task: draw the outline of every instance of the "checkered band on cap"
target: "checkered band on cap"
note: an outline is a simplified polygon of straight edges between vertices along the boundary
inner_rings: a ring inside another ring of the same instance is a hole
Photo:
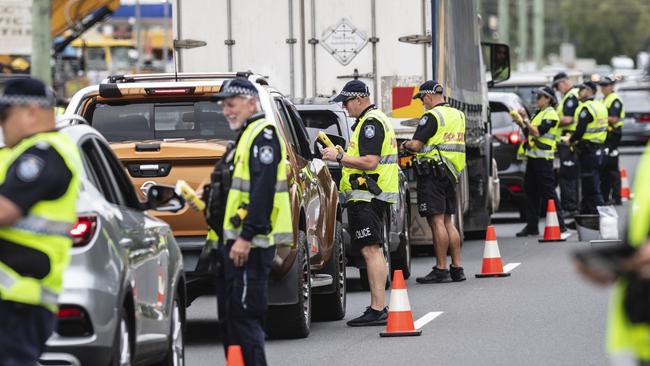
[[[340,94],[341,95],[349,97],[365,97],[370,95],[369,93],[365,92],[355,92],[341,91]]]
[[[220,92],[224,94],[228,94],[247,95],[257,97],[258,95],[257,91],[241,87],[235,86],[227,86]]]
[[[40,106],[45,108],[54,106],[54,102],[53,98],[32,96],[33,95],[15,95],[0,95],[0,104],[17,105],[22,105],[37,104]]]

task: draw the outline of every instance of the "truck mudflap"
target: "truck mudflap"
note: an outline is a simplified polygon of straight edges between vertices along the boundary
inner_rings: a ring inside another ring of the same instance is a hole
[[[296,283],[298,283],[298,266],[300,261],[294,259],[289,271],[287,271],[286,275],[280,278],[275,278],[274,276],[270,276],[268,286],[268,306],[287,305],[291,305],[299,303],[299,292]]]

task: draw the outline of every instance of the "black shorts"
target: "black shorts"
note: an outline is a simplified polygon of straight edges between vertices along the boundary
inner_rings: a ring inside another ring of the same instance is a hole
[[[384,217],[389,203],[374,199],[370,202],[360,201],[352,201],[347,204],[349,227],[353,245],[360,247],[368,245],[383,245],[385,224],[384,223]]]
[[[417,178],[417,195],[418,211],[421,217],[427,217],[442,214],[452,214],[456,213],[456,199],[455,182],[452,178],[447,176],[443,177],[435,177],[431,175]]]

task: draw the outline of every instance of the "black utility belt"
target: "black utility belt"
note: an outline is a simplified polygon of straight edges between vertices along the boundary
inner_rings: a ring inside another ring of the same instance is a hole
[[[421,177],[432,177],[437,178],[448,177],[451,173],[445,163],[442,160],[429,159],[425,160],[416,160],[414,165],[416,174],[416,176]]]
[[[551,146],[544,143],[535,139],[534,141],[535,147],[541,150],[547,150],[545,151],[552,150],[552,148]]]
[[[378,185],[379,178],[379,174],[355,173],[357,174],[351,174],[349,179],[351,186],[352,190],[363,190],[368,191],[374,195],[378,195],[382,193],[382,189]]]

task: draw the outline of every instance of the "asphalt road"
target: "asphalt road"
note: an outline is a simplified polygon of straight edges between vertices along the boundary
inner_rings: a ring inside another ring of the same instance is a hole
[[[586,284],[575,272],[571,262],[571,251],[588,247],[589,243],[579,242],[575,231],[566,243],[538,243],[536,239],[519,239],[514,235],[523,225],[507,218],[509,214],[498,214],[494,221],[501,253],[504,263],[521,263],[511,271],[511,277],[479,279],[473,277],[481,268],[483,241],[466,241],[463,248],[463,259],[468,281],[461,283],[430,285],[418,285],[413,277],[428,273],[435,260],[430,257],[418,257],[413,260],[414,276],[406,282],[414,318],[418,319],[432,312],[443,312],[422,327],[422,336],[407,338],[379,338],[381,327],[361,328],[347,328],[345,322],[361,313],[369,303],[369,293],[359,290],[358,270],[350,269],[347,314],[344,321],[313,323],[310,337],[299,340],[270,340],[267,344],[267,357],[270,365],[410,365],[569,365],[607,365],[604,344],[609,290]],[[216,307],[214,298],[204,298],[196,301],[188,310],[186,357],[187,365],[225,365],[218,327],[214,314]],[[622,155],[621,161],[632,179],[641,149],[626,149],[629,154]],[[624,223],[628,204],[619,208],[621,228]]]

